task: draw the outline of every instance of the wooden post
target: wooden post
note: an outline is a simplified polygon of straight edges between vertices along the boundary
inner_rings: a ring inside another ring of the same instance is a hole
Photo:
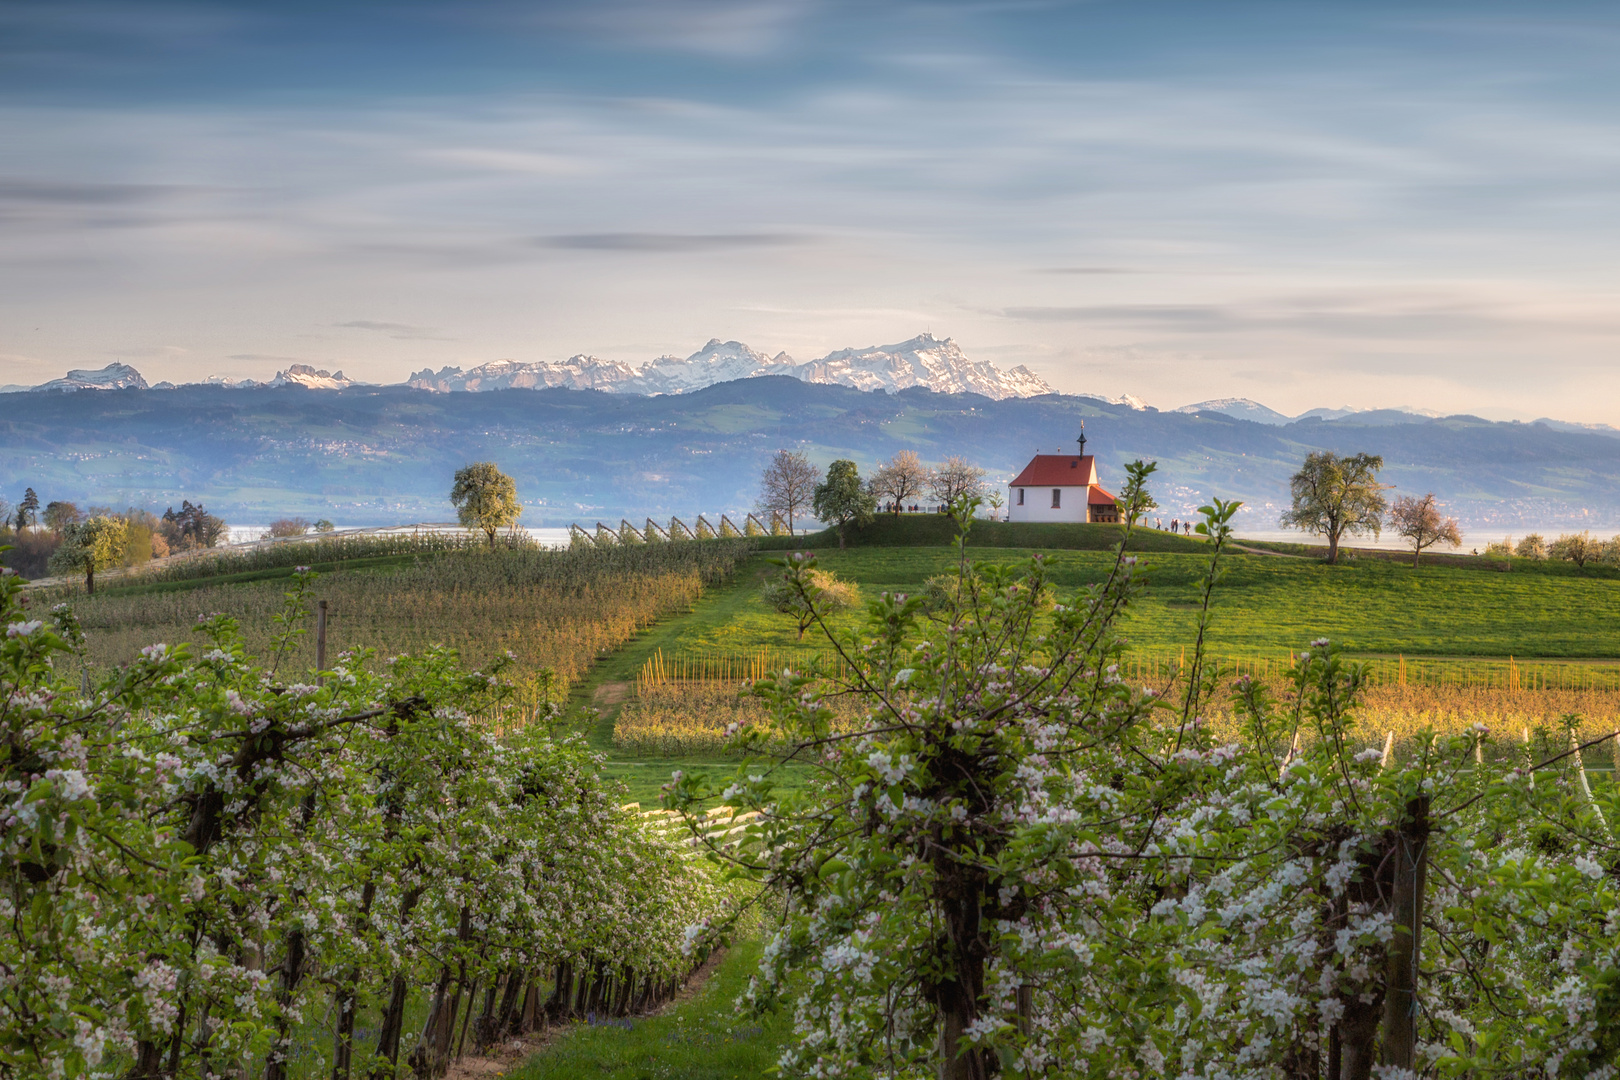
[[[1412,1069],[1415,1064],[1418,1007],[1417,992],[1429,829],[1429,796],[1421,795],[1408,802],[1393,856],[1395,864],[1392,912],[1395,928],[1387,959],[1383,1028],[1383,1064]]]
[[[316,624],[316,667],[318,672],[324,672],[326,668],[326,636],[328,609],[328,600],[322,599],[317,603]],[[324,685],[324,675],[317,675],[317,685]]]

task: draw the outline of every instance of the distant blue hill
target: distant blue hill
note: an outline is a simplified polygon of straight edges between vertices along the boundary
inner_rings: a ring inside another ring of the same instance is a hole
[[[761,468],[778,447],[802,450],[819,463],[852,456],[864,470],[901,449],[914,449],[928,462],[961,453],[1004,481],[1038,451],[1067,451],[1084,420],[1088,451],[1098,454],[1105,486],[1117,486],[1125,463],[1138,457],[1160,462],[1153,486],[1164,517],[1185,516],[1212,496],[1244,499],[1250,528],[1272,528],[1287,497],[1287,478],[1311,449],[1382,453],[1397,493],[1433,493],[1470,528],[1502,530],[1620,525],[1620,438],[1545,424],[1495,423],[1468,416],[1434,418],[1391,410],[1264,424],[1211,411],[1169,412],[1058,394],[1002,399],[910,389],[892,394],[769,376],[722,383],[681,395],[647,397],[566,389],[517,389],[472,393],[429,393],[400,386],[313,390],[298,386],[244,388],[198,385],[165,390],[124,389],[0,397],[0,495],[15,501],[29,485],[45,500],[161,509],[186,497],[240,524],[293,514],[357,525],[448,519],[451,474],[467,461],[491,459],[515,476],[530,525],[742,510],[752,505]]]

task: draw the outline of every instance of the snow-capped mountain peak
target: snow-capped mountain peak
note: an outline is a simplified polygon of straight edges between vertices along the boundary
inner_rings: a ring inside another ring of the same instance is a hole
[[[1185,413],[1211,412],[1270,425],[1285,425],[1293,421],[1290,417],[1250,399],[1239,397],[1229,397],[1200,402],[1183,406],[1173,411]]]
[[[64,378],[54,380],[29,388],[36,391],[60,390],[65,391],[129,389],[149,389],[148,384],[142,375],[130,365],[114,362],[99,370],[83,369],[71,369]]]
[[[331,372],[305,364],[294,364],[284,371],[279,372],[267,385],[274,387],[289,385],[297,385],[312,389],[342,389],[354,384],[353,380],[346,378],[341,371]]]
[[[902,343],[858,349],[847,348],[798,366],[793,373],[806,382],[836,383],[866,390],[896,391],[914,386],[925,386],[935,391],[949,393],[972,392],[995,398],[1034,396],[1053,392],[1050,386],[1023,365],[1006,372],[989,361],[971,361],[951,338],[940,340],[926,332]]]
[[[1134,395],[1126,394],[1115,397],[1092,393],[1082,393],[1075,396],[1101,402],[1110,405],[1125,406],[1135,411],[1144,411],[1151,407],[1146,400]]]

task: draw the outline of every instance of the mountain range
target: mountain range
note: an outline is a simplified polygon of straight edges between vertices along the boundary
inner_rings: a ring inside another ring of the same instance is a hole
[[[1003,483],[1037,452],[1071,452],[1082,423],[1107,487],[1120,483],[1124,465],[1137,458],[1159,462],[1151,486],[1165,519],[1186,516],[1214,496],[1244,500],[1239,522],[1244,529],[1274,529],[1288,498],[1288,478],[1312,449],[1381,454],[1393,495],[1433,493],[1467,531],[1524,532],[1590,528],[1611,534],[1620,523],[1620,438],[1541,423],[1499,423],[1468,416],[1428,417],[1392,409],[1264,424],[1211,409],[1166,412],[1135,403],[1059,394],[1004,398],[910,387],[891,393],[767,374],[659,396],[554,387],[437,394],[401,385],[313,389],[288,378],[275,386],[187,385],[160,392],[129,385],[99,392],[42,393],[0,400],[0,495],[14,501],[31,485],[43,500],[162,509],[188,498],[240,525],[296,514],[356,525],[448,520],[451,475],[468,461],[493,460],[516,479],[527,525],[744,510],[753,504],[761,469],[778,448],[802,451],[819,465],[847,456],[865,472],[900,450],[911,449],[930,462],[960,453]]]
[[[784,375],[808,383],[891,393],[918,386],[938,393],[971,393],[997,400],[1035,397],[1055,393],[1047,383],[1023,365],[1004,370],[991,362],[970,360],[954,340],[925,333],[898,344],[835,351],[819,359],[801,363],[783,351],[771,356],[740,342],[712,339],[690,357],[662,356],[637,366],[580,353],[560,362],[502,359],[471,367],[426,368],[409,376],[404,387],[439,393],[480,392],[515,389],[571,389],[644,396],[679,395],[734,380]],[[1245,397],[1227,397],[1183,405],[1173,411],[1185,414],[1217,414],[1266,425],[1283,426],[1310,419],[1336,420],[1355,415],[1365,424],[1405,423],[1441,417],[1437,411],[1408,408],[1382,409],[1316,408],[1291,416]],[[175,390],[173,382],[148,383],[134,367],[115,362],[99,370],[72,369],[65,377],[34,386],[3,385],[0,392],[145,389]],[[371,385],[307,364],[294,364],[265,381],[214,376],[199,384],[241,389],[295,386],[324,391]],[[1543,418],[1533,422],[1562,431],[1620,437],[1620,430],[1608,424],[1587,424]],[[1151,407],[1139,397],[1079,394],[1082,399],[1144,411]]]
[[[783,374],[804,382],[890,392],[920,386],[940,393],[973,393],[996,399],[1052,394],[1052,388],[1024,365],[1005,370],[990,362],[970,360],[955,341],[926,333],[897,344],[835,351],[822,358],[801,363],[782,351],[771,357],[740,342],[713,339],[689,357],[660,356],[637,367],[580,353],[562,362],[498,360],[466,369],[452,367],[416,372],[404,384],[413,389],[441,392],[560,388],[640,395],[679,394],[734,380]],[[126,389],[173,389],[171,382],[150,386],[135,368],[117,362],[99,371],[73,370],[66,377],[33,387],[13,385],[0,387],[0,392]],[[362,384],[336,373],[297,363],[264,383],[212,377],[206,383],[238,387],[297,385],[329,391]]]

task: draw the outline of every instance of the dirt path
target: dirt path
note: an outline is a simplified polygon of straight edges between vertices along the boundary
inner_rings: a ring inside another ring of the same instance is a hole
[[[1233,550],[1249,554],[1276,557],[1302,559],[1315,559],[1315,556],[1295,554],[1251,547],[1235,542],[1230,542],[1229,546]]]
[[[604,682],[595,689],[592,700],[593,705],[599,708],[608,708],[620,706],[628,699],[633,685],[629,681]]]
[[[546,1028],[501,1044],[490,1056],[468,1056],[451,1063],[444,1080],[481,1080],[502,1075],[519,1067],[530,1057],[560,1039],[576,1026],[577,1023]],[[704,963],[672,998],[654,1010],[634,1015],[637,1020],[660,1015],[688,1001],[701,992],[724,958],[725,950],[718,950]]]

